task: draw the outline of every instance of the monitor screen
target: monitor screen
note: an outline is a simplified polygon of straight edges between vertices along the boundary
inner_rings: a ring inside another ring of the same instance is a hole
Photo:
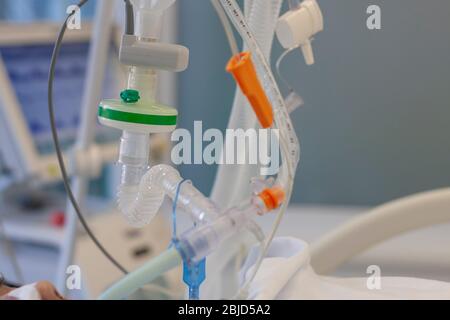
[[[0,54],[3,60],[10,80],[13,86],[29,129],[35,141],[36,148],[40,154],[48,154],[54,152],[49,121],[47,98],[47,86],[50,61],[53,49],[53,43],[45,43],[41,44],[0,45]],[[89,41],[79,42],[63,43],[56,67],[54,86],[54,102],[56,122],[61,143],[65,148],[74,142],[80,121],[81,107],[86,72],[88,61]],[[117,78],[109,64],[104,87],[103,97],[112,97],[117,96]],[[110,141],[118,137],[115,133],[103,127],[97,127],[97,140]],[[111,49],[110,60],[113,64],[113,59],[117,54]]]

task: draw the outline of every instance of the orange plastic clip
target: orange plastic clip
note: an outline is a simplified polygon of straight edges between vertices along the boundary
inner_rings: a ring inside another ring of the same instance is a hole
[[[241,90],[248,99],[262,127],[267,128],[271,127],[273,123],[273,109],[265,93],[257,76],[255,68],[252,61],[250,52],[243,52],[238,55],[232,57],[226,68],[227,72],[232,74]]]
[[[285,199],[285,194],[284,190],[280,187],[273,187],[264,190],[258,195],[263,201],[268,211],[274,210],[274,209],[278,208]]]

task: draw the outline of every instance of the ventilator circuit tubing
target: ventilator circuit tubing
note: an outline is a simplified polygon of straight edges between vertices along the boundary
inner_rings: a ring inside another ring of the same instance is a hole
[[[244,200],[246,195],[253,191],[250,184],[251,178],[258,175],[258,166],[240,165],[229,166],[219,165],[210,198],[220,207],[226,209],[235,203],[239,203]],[[267,60],[270,60],[276,25],[281,10],[282,0],[264,1],[244,0],[245,17]],[[219,249],[221,253],[216,255],[215,259],[211,259],[208,267],[212,270],[220,270],[223,279],[209,280],[204,287],[216,298],[228,298],[235,294],[238,283],[237,276],[237,270],[230,273],[229,265],[233,262],[239,269],[239,263],[230,261],[231,255],[235,256],[240,251],[242,235],[232,241],[227,242]],[[243,129],[258,128],[258,123],[256,117],[247,99],[239,88],[237,88],[227,129]],[[221,20],[227,34],[230,30],[230,22],[219,0],[211,0],[214,4],[218,3],[219,16],[225,16],[226,21]],[[244,41],[243,51],[248,51],[248,47]],[[230,184],[236,185],[231,191],[228,187]],[[261,243],[264,239],[264,234],[258,239]]]
[[[289,166],[291,174],[295,174],[296,168],[299,160],[300,152],[299,142],[283,99],[275,80],[269,65],[254,36],[241,12],[240,8],[234,0],[219,0],[235,26],[243,38],[247,46],[249,47],[256,64],[257,70],[264,87],[266,93],[274,109],[274,116],[276,128],[280,130],[280,141],[282,145],[282,153],[284,157],[283,166]],[[287,181],[278,181],[283,185]],[[283,150],[283,143],[287,150]],[[292,178],[292,176],[286,178]]]
[[[266,242],[258,260],[253,274],[242,287],[236,298],[240,298],[244,296],[246,290],[255,277],[270,244],[274,236],[284,214],[292,194],[293,180],[299,159],[300,153],[299,141],[297,137],[282,96],[276,83],[270,68],[258,44],[245,20],[240,8],[234,0],[220,0],[221,3],[225,10],[247,45],[250,49],[256,63],[257,69],[262,80],[267,95],[273,106],[276,128],[280,130],[280,139],[283,162],[281,171],[277,178],[276,184],[281,185],[286,192],[286,199],[280,210],[271,233]]]
[[[145,173],[138,185],[122,183],[119,190],[118,197],[119,208],[127,218],[132,225],[139,227],[149,223],[152,218],[156,215],[162,204],[165,195],[169,196],[173,201],[175,197],[178,185],[183,179],[180,175],[177,170],[167,165],[158,165],[153,167]],[[180,187],[177,204],[186,212],[190,214],[193,220],[197,223],[201,223],[209,219],[213,219],[218,216],[218,212],[214,204],[199,191],[190,183],[185,183]]]
[[[439,224],[450,222],[450,188],[445,188],[413,195],[384,204],[352,220],[321,238],[311,245],[311,263],[315,271],[320,274],[328,274],[359,253],[381,242],[400,234],[417,229]]]
[[[261,1],[245,0],[245,6],[246,16],[248,20],[248,24],[266,59],[270,60],[271,51],[274,37],[276,24],[280,13],[282,0],[266,1]],[[221,165],[218,169],[211,197],[220,207],[227,208],[231,204],[239,202],[243,200],[243,194],[247,194],[249,190],[248,184],[252,176],[256,175],[256,167],[240,165],[231,167],[232,166]],[[227,128],[236,129],[241,128],[245,130],[251,128],[257,127],[257,120],[251,107],[241,91],[237,88],[229,121]],[[232,183],[237,186],[231,191],[226,187]],[[213,4],[220,4],[220,0],[212,0]],[[244,42],[244,51],[248,50],[248,45]],[[229,26],[229,20],[225,23],[221,23]],[[229,27],[224,27],[227,34]],[[222,6],[220,12],[224,13]]]
[[[264,210],[263,205],[260,201],[252,201],[241,207],[227,210],[210,222],[206,222],[183,233],[170,249],[155,259],[152,260],[142,267],[126,276],[101,295],[99,299],[122,299],[128,296],[141,287],[152,281],[165,272],[178,265],[183,260],[198,262],[208,255],[220,245],[223,241],[239,232],[253,217]]]
[[[232,27],[229,21],[218,0],[212,0],[211,2],[220,20],[226,36],[233,56],[235,56],[239,54],[239,48],[235,37],[233,31]]]
[[[153,259],[135,271],[127,275],[113,285],[100,296],[98,300],[118,300],[127,298],[138,289],[148,284],[166,272],[181,264],[182,259],[176,248],[172,247],[157,257]]]

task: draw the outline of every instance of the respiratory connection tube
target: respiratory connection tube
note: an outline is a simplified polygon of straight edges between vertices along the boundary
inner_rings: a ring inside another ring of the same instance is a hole
[[[140,268],[127,275],[113,285],[98,298],[102,300],[112,300],[123,299],[127,297],[144,285],[149,283],[159,276],[175,267],[183,262],[195,265],[200,263],[199,269],[193,271],[197,272],[196,278],[186,279],[190,284],[201,283],[205,266],[201,264],[203,259],[221,244],[225,240],[231,237],[244,228],[251,220],[255,215],[262,214],[268,210],[265,205],[265,202],[259,196],[254,196],[248,204],[239,208],[236,207],[228,210],[212,221],[206,222],[183,233],[179,238],[175,245],[156,258],[150,261]]]
[[[138,269],[130,273],[114,284],[98,297],[99,300],[119,300],[128,297],[144,285],[151,282],[166,272],[178,266],[183,261],[178,251],[173,247],[172,247],[157,257],[148,262]]]
[[[157,73],[155,68],[169,68],[166,70],[180,71],[187,66],[187,49],[172,45],[156,44],[161,35],[162,19],[166,11],[176,0],[130,0],[136,12],[135,34],[136,38],[131,39],[129,35],[122,40],[121,53],[122,62],[129,65],[128,84],[126,92],[138,93],[126,98],[122,97],[125,106],[118,111],[128,113],[133,108],[133,117],[141,119],[149,113],[151,118],[162,118],[160,106],[156,103],[157,81]],[[126,119],[120,123],[119,128],[123,130],[120,148],[119,162],[122,166],[121,184],[118,193],[118,205],[125,217],[132,226],[141,227],[149,223],[157,213],[166,194],[174,200],[176,187],[182,179],[177,171],[170,166],[160,165],[149,169],[149,159],[150,133],[165,132],[172,130],[171,126],[137,124]],[[182,208],[189,212],[196,223],[203,222],[207,215],[212,219],[217,213],[214,204],[205,197],[191,183],[185,183],[181,189],[178,202]],[[149,61],[146,57],[157,57],[153,60]]]
[[[241,207],[234,207],[229,209],[223,213],[215,220],[205,224],[198,226],[187,231],[180,236],[177,246],[184,259],[191,260],[195,262],[199,262],[213,251],[225,240],[229,238],[247,226],[247,225],[255,216],[260,215],[268,211],[264,203],[260,197],[255,196],[245,205]]]
[[[177,170],[167,165],[158,165],[153,167],[145,173],[143,177],[139,176],[140,184],[128,184],[127,180],[123,180],[118,196],[119,208],[125,215],[127,219],[133,226],[140,227],[146,225],[157,213],[162,204],[165,194],[173,200],[176,194],[178,184],[183,180]],[[190,183],[183,183],[179,191],[177,203],[183,210],[191,215],[193,220],[197,223],[202,223],[209,219],[213,219],[219,214],[216,206]],[[124,176],[127,171],[124,169]]]

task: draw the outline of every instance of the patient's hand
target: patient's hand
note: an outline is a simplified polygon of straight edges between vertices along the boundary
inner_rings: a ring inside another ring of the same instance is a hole
[[[0,299],[4,299],[10,291],[14,290],[13,289],[1,284],[0,282]]]
[[[39,294],[41,300],[65,300],[58,292],[54,286],[50,282],[44,281],[40,281],[42,282],[37,282],[34,286],[36,290]],[[13,291],[17,289],[4,286],[0,286],[0,299],[7,300],[11,300],[18,299],[13,296]]]
[[[40,295],[42,300],[64,300],[64,299],[59,293],[55,287],[49,282],[45,281],[41,281],[36,284],[36,287]]]

